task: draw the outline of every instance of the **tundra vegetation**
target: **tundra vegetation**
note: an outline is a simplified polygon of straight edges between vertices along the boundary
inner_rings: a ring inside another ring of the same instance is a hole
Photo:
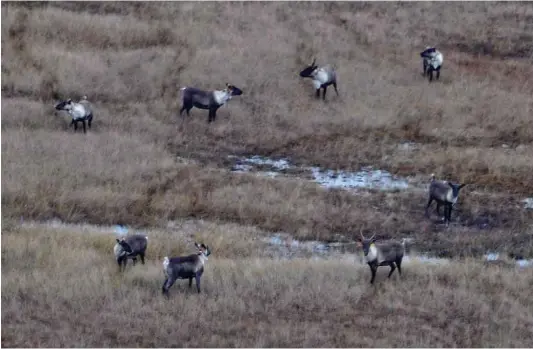
[[[404,2],[398,3],[284,2],[2,2],[2,345],[7,346],[420,346],[472,347],[477,346],[532,346],[531,271],[480,264],[469,259],[496,250],[507,256],[533,257],[533,210],[524,210],[522,200],[533,195],[533,130],[530,126],[533,107],[533,23],[533,11],[527,2]],[[388,268],[378,268],[374,285],[368,283],[368,266],[344,260],[271,260],[255,238],[281,230],[299,239],[335,240],[338,234],[376,235],[378,242],[412,237],[417,250],[458,259],[444,267],[403,263],[401,277],[387,278]],[[311,183],[227,172],[228,155],[286,156],[298,164],[353,171],[369,164],[423,184],[394,192],[325,190]],[[144,226],[150,240],[145,262],[118,274],[113,253],[114,235],[18,226],[21,216],[25,221],[59,218],[66,222]],[[205,241],[213,250],[202,277],[202,294],[176,281],[168,299],[161,295],[163,257],[193,254],[182,228],[159,232],[169,221],[187,218],[213,225],[199,227],[195,241]],[[239,87],[245,92],[217,111],[217,121],[208,125],[201,112],[180,119],[181,87],[192,86],[207,91],[227,82]],[[430,173],[440,180],[469,184],[459,194],[448,229],[425,218]],[[340,84],[339,97],[326,104],[313,98],[309,81],[297,75],[315,56],[317,64],[334,64]],[[71,116],[53,108],[63,97],[78,101],[86,94],[96,115],[87,134],[70,130]],[[432,83],[420,74],[420,51],[432,44],[446,56],[442,76]],[[417,147],[405,148],[403,142],[414,142]]]

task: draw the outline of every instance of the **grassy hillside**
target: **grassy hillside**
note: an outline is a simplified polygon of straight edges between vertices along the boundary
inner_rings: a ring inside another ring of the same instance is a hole
[[[217,243],[215,267],[206,274],[207,293],[191,304],[176,285],[170,304],[159,299],[162,253],[179,253],[189,250],[170,233],[151,247],[148,265],[117,277],[111,255],[113,237],[99,239],[45,231],[2,226],[2,345],[136,346],[319,346],[531,346],[531,315],[523,310],[531,307],[524,295],[531,283],[529,274],[462,262],[438,270],[418,265],[407,270],[405,281],[385,281],[373,289],[365,285],[369,271],[346,262],[276,261],[260,254],[262,247],[245,238],[254,228],[263,232],[284,231],[299,239],[335,240],[339,234],[355,239],[360,232],[383,239],[411,237],[419,250],[447,257],[477,257],[489,250],[513,257],[533,257],[533,210],[526,210],[521,200],[533,196],[533,129],[531,125],[533,106],[533,7],[521,2],[2,2],[2,114],[2,221],[61,219],[70,223],[121,224],[164,229],[168,220],[203,219],[218,227],[200,234],[207,244]],[[418,185],[393,192],[328,190],[298,178],[276,179],[231,172],[229,155],[256,155],[289,158],[294,164],[355,171],[366,165],[411,178]],[[439,178],[465,183],[449,229],[423,217],[428,193],[418,188],[427,186],[431,172]],[[229,82],[245,91],[218,111],[217,122],[207,125],[207,112],[193,108],[190,118],[178,116],[181,86],[220,90]],[[336,66],[340,96],[329,90],[326,103],[315,99],[311,83],[297,75],[313,59]],[[70,128],[68,116],[53,109],[58,99],[79,98],[86,94],[94,107],[93,128],[85,135]],[[430,83],[423,76],[419,53],[426,45],[435,45],[445,54],[441,80]],[[201,319],[176,317],[190,313],[199,314]],[[417,147],[403,148],[403,142],[413,142]],[[243,232],[236,241],[231,229]],[[164,252],[165,238],[174,241]],[[272,327],[276,338],[263,334]],[[236,246],[221,243],[228,237]],[[237,260],[228,252],[239,250]]]
[[[308,2],[234,3],[229,2],[197,3],[122,3],[88,2],[14,3],[2,3],[2,206],[7,216],[43,219],[58,217],[66,221],[154,225],[174,217],[193,216],[252,224],[268,229],[289,231],[303,238],[329,238],[339,232],[361,231],[387,238],[410,234],[441,254],[472,253],[496,248],[532,254],[531,212],[524,211],[519,200],[533,193],[531,155],[533,134],[529,125],[532,107],[531,28],[532,8],[525,3],[312,3]],[[437,177],[468,183],[461,200],[459,223],[441,236],[440,230],[423,218],[426,193],[406,191],[390,194],[370,193],[370,197],[358,197],[337,191],[328,192],[297,181],[274,181],[226,172],[227,156],[236,154],[288,156],[296,163],[351,170],[367,164],[401,175],[417,176],[425,184],[433,172]],[[246,92],[221,109],[216,123],[208,126],[206,112],[195,109],[191,118],[178,118],[179,87],[221,88],[227,81],[240,87]],[[297,74],[313,57],[338,67],[340,98],[330,92],[327,103],[315,100],[310,82],[301,80]],[[89,96],[95,107],[94,128],[85,136],[68,128],[68,117],[52,109],[58,98]],[[446,54],[441,81],[431,84],[421,76],[420,50],[427,44],[435,44]],[[417,149],[409,152],[397,146],[402,141],[417,142]],[[176,162],[176,154],[191,161],[185,164]]]

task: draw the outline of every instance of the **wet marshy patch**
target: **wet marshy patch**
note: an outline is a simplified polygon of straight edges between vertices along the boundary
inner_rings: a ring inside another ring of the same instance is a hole
[[[129,231],[128,227],[122,224],[111,225],[107,225],[85,224],[87,223],[78,224],[65,222],[57,218],[44,221],[45,222],[40,222],[28,220],[24,220],[21,216],[20,221],[21,227],[28,227],[30,228],[44,225],[45,226],[61,231],[77,231],[81,233],[105,233],[119,237],[127,235]]]
[[[533,259],[526,259],[522,257],[518,257],[510,259],[499,253],[490,252],[492,253],[487,253],[484,257],[487,264],[491,264],[507,266],[513,266],[513,264],[520,268],[533,267]]]
[[[262,239],[265,246],[265,252],[272,258],[288,259],[297,258],[324,259],[335,259],[350,260],[356,263],[366,264],[361,250],[356,241],[334,242],[325,242],[313,240],[307,241],[296,240],[286,233],[276,233]],[[417,251],[412,244],[414,239],[407,239],[406,252],[402,262],[409,264],[411,263],[435,265],[444,265],[448,264],[453,260],[450,258],[440,257],[434,256],[428,253]],[[504,264],[508,266],[515,266],[520,268],[533,267],[533,259],[526,259],[522,257],[515,257],[511,256],[507,257],[502,253],[487,253],[479,259],[489,264]]]
[[[339,259],[351,261],[355,263],[364,263],[362,251],[357,241],[339,234],[332,241],[300,240],[293,238],[291,234],[284,232],[269,233],[263,232],[258,244],[254,247],[260,249],[254,253],[261,257],[276,259],[291,259],[296,258],[319,259]],[[141,233],[150,236],[147,230],[139,230],[123,224],[111,225],[71,224],[57,219],[41,222],[20,220],[21,226],[37,228],[41,226],[45,226],[59,231],[78,232],[84,234],[94,233],[109,234],[111,249],[115,238],[119,238],[130,234]],[[434,249],[427,245],[426,241],[410,238],[406,238],[406,254],[403,259],[407,263],[416,263],[436,265],[449,264],[455,256],[446,253],[447,249],[445,245]],[[533,259],[526,258],[527,251],[515,251],[515,253],[497,252],[478,250],[477,251],[466,249],[464,254],[454,255],[469,258],[477,254],[476,258],[490,265],[503,265],[509,267],[518,267],[522,268],[533,267]],[[186,234],[186,231],[195,231],[202,230],[196,223],[187,221],[176,231],[174,223],[169,221],[169,226],[161,231],[172,230],[172,235],[177,234],[185,240],[192,238],[192,234]]]
[[[455,204],[452,208],[452,214],[450,226],[460,226],[471,229],[473,231],[486,231],[494,229],[513,229],[527,225],[527,218],[528,212],[523,210],[512,198],[508,198],[505,202],[495,200],[488,195],[478,196],[474,198],[463,192],[460,199],[461,203]],[[428,209],[429,221],[438,226],[445,226],[444,215],[444,208],[442,205],[438,213],[435,204]]]
[[[486,230],[496,228],[503,228],[512,226],[514,220],[503,212],[500,213],[484,211],[474,215],[468,215],[465,217],[463,216],[461,220],[461,224],[466,227],[475,228],[479,230]]]
[[[325,188],[348,189],[357,189],[398,190],[407,189],[409,184],[407,179],[395,176],[388,172],[370,167],[365,167],[356,172],[340,170],[324,169],[319,167],[299,166],[290,163],[289,159],[273,159],[256,155],[249,157],[240,157],[232,156],[234,163],[231,168],[231,172],[248,173],[254,173],[258,175],[272,178],[282,176],[297,178],[304,180],[309,180],[314,182]]]

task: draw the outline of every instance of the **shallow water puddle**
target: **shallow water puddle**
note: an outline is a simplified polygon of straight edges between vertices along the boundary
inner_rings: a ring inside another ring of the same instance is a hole
[[[387,171],[377,170],[367,167],[357,172],[351,172],[327,170],[322,170],[316,167],[311,168],[314,181],[327,188],[366,188],[386,190],[403,189],[409,188],[406,180],[395,178]]]
[[[235,165],[231,168],[231,172],[251,173],[255,173],[262,176],[273,177],[283,174],[290,170],[293,172],[306,173],[310,174],[311,180],[326,188],[339,188],[344,189],[365,188],[386,190],[405,189],[409,186],[406,179],[394,176],[386,171],[373,169],[370,167],[366,167],[356,172],[344,171],[340,170],[338,171],[316,167],[304,167],[293,165],[286,159],[280,159],[276,160],[265,157],[257,156],[239,158],[234,156],[229,156],[232,158],[237,158]],[[255,171],[266,167],[271,171]],[[300,178],[304,179],[304,177],[298,176]]]
[[[357,262],[365,264],[361,250],[355,241],[327,243],[316,241],[301,241],[293,239],[287,234],[277,233],[272,236],[262,239],[269,247],[270,252],[275,256],[279,258],[285,258],[306,257],[314,259],[339,258],[343,258],[347,256]],[[417,255],[412,254],[404,256],[404,262],[409,263],[442,264],[450,263],[450,259],[431,257],[423,254]]]
[[[301,241],[293,239],[288,234],[282,233],[277,233],[262,240],[267,244],[267,250],[273,257],[291,259],[291,258],[304,257],[314,259],[326,259],[330,258],[343,259],[347,258],[352,260],[357,263],[365,264],[361,249],[357,247],[357,243],[353,241],[347,242],[326,243],[317,241]],[[424,253],[411,253],[405,255],[403,259],[403,263],[417,263],[435,265],[443,265],[450,264],[451,260],[447,258],[437,258]],[[520,259],[515,261],[518,267],[533,267],[533,260]],[[483,258],[488,261],[494,261],[499,260],[499,253],[489,253]]]
[[[519,259],[515,261],[518,267],[533,267],[533,259]],[[489,253],[485,255],[485,260],[488,261],[492,262],[501,260],[500,258],[500,254],[498,253]]]
[[[76,224],[66,223],[58,219],[53,219],[43,222],[26,221],[21,218],[21,225],[28,227],[33,227],[45,225],[51,228],[59,230],[78,231],[84,233],[88,233],[92,232],[114,234],[118,237],[128,235],[129,230],[126,226],[122,225],[103,225],[81,224]]]
[[[343,259],[348,259],[358,263],[364,263],[362,254],[355,241],[335,242],[328,243],[314,240],[312,241],[302,241],[294,239],[287,233],[276,233],[262,239],[265,246],[264,252],[268,255],[274,258],[285,258],[289,259],[299,257],[315,259],[326,259],[330,258]],[[84,233],[106,233],[117,237],[124,236],[130,233],[139,233],[146,234],[148,233],[130,229],[123,225],[105,226],[107,225],[75,224],[65,223],[58,219],[54,219],[44,222],[26,221],[21,218],[20,225],[28,227],[36,227],[44,225],[58,230],[77,231]],[[433,257],[426,254],[406,254],[403,260],[408,263],[420,263],[437,265],[441,265],[450,263],[450,259]],[[517,266],[522,268],[529,267],[533,267],[533,259],[520,259],[515,261]],[[487,253],[483,259],[487,261],[500,261],[500,253]]]

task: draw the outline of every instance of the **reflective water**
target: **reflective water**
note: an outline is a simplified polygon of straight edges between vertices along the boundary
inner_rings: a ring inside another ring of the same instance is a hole
[[[358,263],[364,263],[360,248],[357,248],[357,241],[332,242],[328,243],[319,241],[302,241],[292,238],[288,233],[276,233],[262,239],[265,246],[265,252],[273,258],[293,258],[302,257],[315,259],[334,258],[350,259]],[[55,219],[44,222],[26,221],[21,218],[21,226],[36,227],[44,225],[51,227],[58,230],[78,231],[82,233],[107,233],[118,237],[127,235],[129,233],[141,233],[141,232],[120,224],[111,226],[101,225],[79,224],[73,224],[65,223],[58,219]],[[422,253],[404,255],[404,263],[419,263],[439,265],[450,263],[450,259],[433,257]],[[500,253],[494,252],[489,252],[484,256],[484,260],[493,262],[506,259]],[[533,259],[521,259],[515,261],[517,266],[522,268],[529,267],[533,267]],[[412,242],[412,239],[407,239],[408,244]]]
[[[362,168],[360,171],[354,172],[339,170],[324,169],[317,167],[306,167],[293,165],[286,159],[272,159],[267,157],[255,156],[238,158],[230,171],[237,172],[251,172],[262,176],[275,177],[285,173],[289,170],[302,174],[309,173],[313,181],[327,188],[341,188],[345,189],[362,188],[379,189],[384,190],[407,189],[409,185],[406,179],[394,176],[387,171],[376,169],[369,167]],[[262,171],[264,167],[268,167],[271,171]],[[304,179],[302,175],[297,177]]]
[[[324,258],[348,258],[352,259],[356,262],[364,263],[360,248],[357,248],[357,242],[352,241],[344,242],[327,243],[316,241],[301,241],[293,239],[287,234],[281,233],[277,233],[269,237],[263,239],[274,258],[289,258],[306,257],[315,259]],[[449,264],[452,260],[445,258],[437,258],[424,253],[412,253],[404,255],[403,263],[419,263],[437,265]],[[533,259],[528,260],[527,259],[515,260],[517,267],[533,267]],[[500,259],[500,253],[487,253],[484,258],[488,261],[495,261]],[[410,238],[408,243],[413,241]]]

